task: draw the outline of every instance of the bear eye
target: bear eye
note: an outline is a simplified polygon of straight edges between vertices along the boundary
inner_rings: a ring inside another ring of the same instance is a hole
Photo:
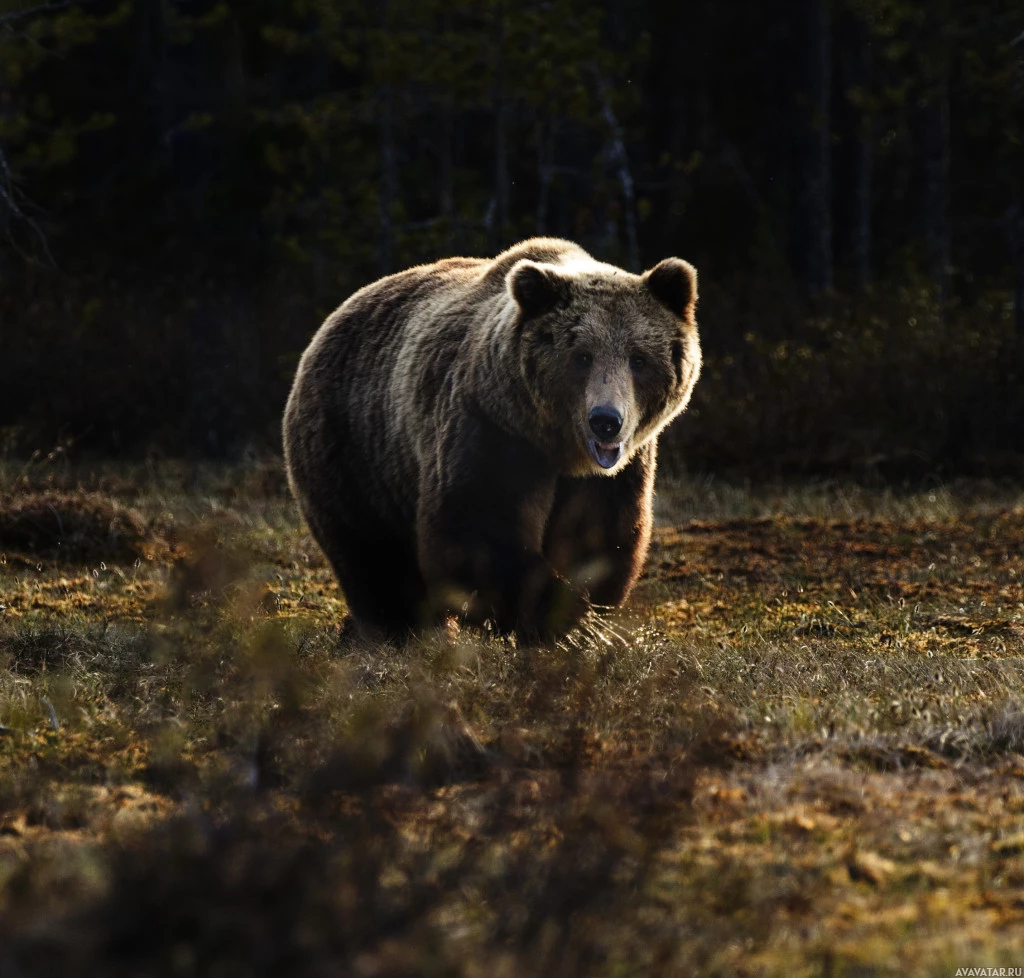
[[[582,368],[587,368],[592,364],[593,358],[591,353],[582,351],[575,353],[574,360],[577,365]]]
[[[630,358],[629,362],[630,368],[634,371],[641,371],[646,365],[646,357],[641,354],[633,354]]]
[[[538,334],[539,342],[546,345],[552,345],[554,341],[554,338],[552,333],[548,331],[543,331]]]

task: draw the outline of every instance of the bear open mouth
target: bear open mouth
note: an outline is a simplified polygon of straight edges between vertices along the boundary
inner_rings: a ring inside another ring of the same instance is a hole
[[[607,469],[613,467],[621,458],[623,451],[623,442],[605,443],[590,438],[588,445],[591,453],[596,462],[603,468]]]

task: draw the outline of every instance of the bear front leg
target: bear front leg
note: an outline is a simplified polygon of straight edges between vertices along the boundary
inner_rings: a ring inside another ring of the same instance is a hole
[[[625,601],[642,571],[649,547],[653,520],[652,505],[656,457],[656,441],[643,446],[625,469],[613,477],[564,478],[558,481],[555,500],[546,533],[543,551],[557,572],[588,593],[590,601],[597,605],[618,605]]]
[[[541,552],[544,528],[554,495],[555,478],[533,447],[476,418],[463,418],[447,430],[436,468],[423,474],[417,518],[418,558],[435,614],[461,613],[477,624],[491,619],[502,632],[515,632],[523,641],[548,641],[571,631],[590,607],[584,594],[555,572]]]

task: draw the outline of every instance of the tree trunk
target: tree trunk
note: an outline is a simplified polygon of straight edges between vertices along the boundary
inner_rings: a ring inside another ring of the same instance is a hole
[[[542,118],[537,128],[538,186],[538,200],[536,218],[536,234],[541,237],[547,233],[547,217],[551,183],[553,175],[553,156],[555,125],[553,118],[546,125]]]
[[[379,203],[378,271],[382,277],[394,271],[395,249],[394,207],[398,192],[397,159],[393,118],[394,106],[393,92],[390,84],[384,84],[378,89],[380,174]]]
[[[927,270],[940,306],[944,307],[949,298],[950,243],[949,216],[950,144],[948,84],[944,73],[931,84],[925,105],[920,109],[921,146],[923,157],[924,184],[923,215]]]
[[[133,7],[136,30],[136,51],[138,83],[141,91],[146,93],[144,103],[149,111],[144,123],[145,132],[155,145],[166,147],[165,135],[172,126],[165,73],[166,37],[163,0],[139,0]]]
[[[923,178],[922,195],[922,229],[924,238],[926,270],[940,308],[944,308],[949,298],[950,242],[949,208],[950,178],[949,54],[943,10],[933,5],[928,8],[922,40],[926,58],[923,87],[919,96],[916,125]]]
[[[496,188],[496,229],[500,239],[502,238],[509,219],[509,184],[507,134],[508,119],[507,106],[503,96],[499,96],[499,101],[496,113],[495,142],[496,164],[495,174]]]
[[[508,106],[505,88],[506,83],[504,53],[505,34],[504,13],[500,4],[497,11],[497,39],[496,66],[493,98],[495,117],[495,202],[496,210],[491,228],[491,250],[498,250],[498,245],[504,245],[509,216],[509,182],[507,132],[508,126]]]
[[[1024,338],[1024,241],[1019,248],[1016,263],[1016,271],[1014,292],[1015,314],[1015,325],[1019,334]]]
[[[229,125],[233,132],[233,139],[237,138],[244,124],[248,98],[245,68],[245,52],[242,31],[237,14],[232,11],[229,15],[227,46],[224,68],[224,80],[225,100]]]
[[[868,26],[859,19],[852,30],[852,45],[849,82],[851,87],[857,90],[861,96],[857,107],[851,159],[850,265],[852,270],[854,289],[862,294],[871,287],[871,238],[872,234],[871,213],[873,154],[875,122],[872,110],[866,103],[865,97],[870,88],[871,72],[871,41]]]
[[[1014,320],[1016,328],[1019,334],[1024,338],[1024,206],[1016,205],[1010,209],[1007,215],[1007,233],[1013,258],[1013,288]]]
[[[452,252],[457,242],[455,210],[454,170],[454,139],[455,117],[454,107],[450,99],[446,99],[441,107],[439,186],[439,211],[445,230],[447,251]]]
[[[640,258],[636,220],[636,212],[634,184],[622,131],[612,106],[607,84],[599,73],[597,79],[598,90],[602,100],[602,110],[609,132],[612,159],[614,159],[623,195],[629,270],[635,273],[640,271]]]
[[[9,174],[10,172],[2,145],[0,145],[0,242],[8,242],[11,231],[12,204]],[[4,266],[3,261],[6,256],[4,250],[0,250],[0,272]],[[0,273],[0,284],[4,278]]]
[[[866,115],[862,123],[869,130],[858,138],[854,147],[852,184],[853,224],[851,232],[851,263],[854,287],[857,292],[866,293],[872,285],[871,262],[871,206],[873,127],[871,117]]]
[[[832,287],[832,248],[829,96],[831,72],[831,52],[829,0],[801,0],[799,7],[799,37],[796,137],[796,176],[797,184],[794,244],[797,274],[805,290],[812,295]]]

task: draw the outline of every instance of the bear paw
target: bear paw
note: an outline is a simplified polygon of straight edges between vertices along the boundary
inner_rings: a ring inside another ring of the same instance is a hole
[[[590,611],[590,603],[585,593],[548,570],[545,579],[539,582],[527,582],[516,630],[520,639],[529,642],[549,642],[562,637],[574,628]]]

